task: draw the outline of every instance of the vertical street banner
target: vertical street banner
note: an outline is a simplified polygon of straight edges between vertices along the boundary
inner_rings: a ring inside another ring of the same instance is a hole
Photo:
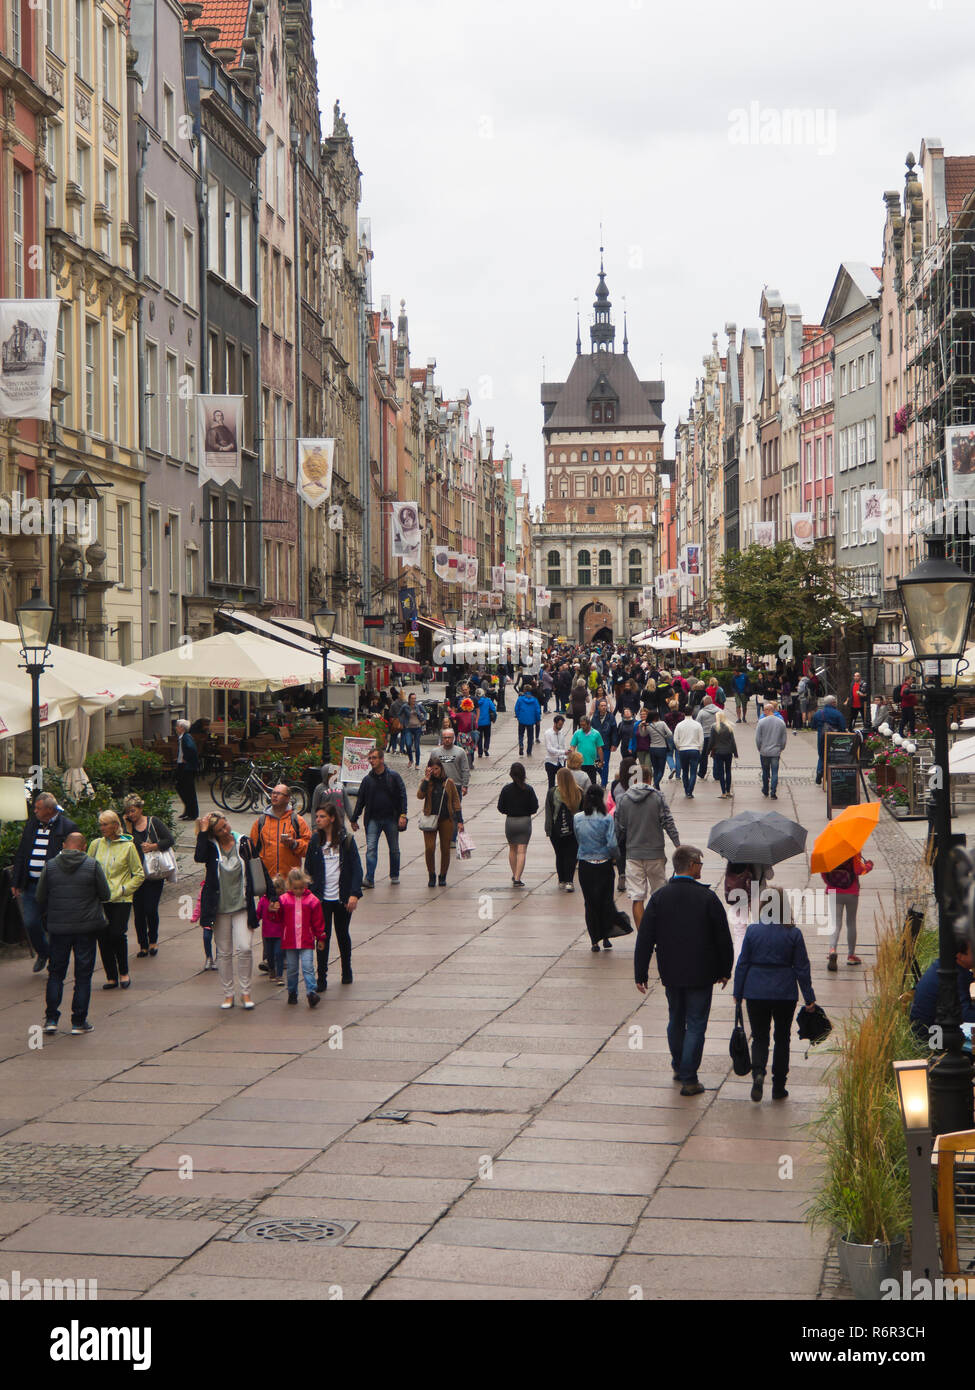
[[[330,497],[335,443],[334,439],[298,439],[297,444],[298,457],[297,465],[298,492],[304,502],[313,509],[317,509]],[[336,530],[343,529],[333,525],[330,513],[329,520],[330,529]]]
[[[392,555],[401,559],[404,567],[420,565],[422,534],[419,511],[416,503],[397,501],[391,504]]]
[[[529,591],[530,576],[526,573],[516,573],[516,593],[520,596],[527,596]]]
[[[476,588],[478,578],[479,562],[476,556],[464,556],[465,570],[465,582],[467,587],[472,588]]]
[[[505,590],[505,571],[503,566],[495,566],[491,568],[492,590],[496,592]]]
[[[945,447],[947,464],[946,473],[946,487],[948,499],[955,501],[975,502],[975,424],[951,426],[946,430]]]
[[[208,480],[221,487],[232,481],[241,486],[241,446],[243,415],[243,397],[239,395],[201,395],[196,396],[199,470],[199,481],[201,488]]]
[[[754,543],[763,546],[771,548],[775,545],[775,523],[771,521],[762,521],[753,523]]]
[[[666,572],[665,577],[667,586],[665,597],[674,597],[678,596],[680,587],[680,575],[678,569],[671,569]]]
[[[807,551],[812,551],[814,542],[814,520],[812,512],[791,513],[790,520],[793,541],[797,549]]]
[[[59,300],[0,300],[0,418],[28,418],[49,420],[51,413],[51,393],[55,361]]]
[[[460,568],[460,562],[463,557],[452,551],[447,551],[447,582],[451,584],[455,584],[463,577]]]
[[[668,596],[669,588],[668,572],[660,573],[655,576],[655,590],[657,597],[664,598]]]
[[[442,581],[447,582],[449,579],[449,557],[450,553],[448,548],[439,544],[434,547],[433,557],[434,571],[436,576]]]
[[[344,785],[352,787],[358,786],[371,771],[371,766],[368,760],[368,754],[376,749],[375,739],[345,737],[343,741],[341,772],[341,780]]]
[[[887,493],[886,489],[864,489],[861,493],[861,530],[863,535],[876,535],[877,531],[883,529],[885,508]]]
[[[678,589],[693,589],[693,584],[688,567],[688,553],[689,547],[685,546],[681,550],[678,556],[676,573]]]
[[[690,577],[696,577],[701,573],[700,564],[701,546],[698,544],[690,544],[686,547],[687,567],[687,575]]]

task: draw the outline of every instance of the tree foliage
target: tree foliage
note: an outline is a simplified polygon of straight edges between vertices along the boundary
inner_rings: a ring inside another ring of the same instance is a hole
[[[807,651],[818,651],[828,644],[833,629],[856,618],[837,591],[837,574],[834,564],[814,551],[801,551],[789,540],[770,547],[754,544],[739,552],[723,555],[712,588],[725,614],[724,621],[732,627],[734,645],[748,652],[800,657]]]

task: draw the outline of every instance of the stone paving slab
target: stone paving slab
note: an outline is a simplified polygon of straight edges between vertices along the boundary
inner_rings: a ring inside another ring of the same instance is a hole
[[[398,1267],[399,1277],[431,1278],[441,1282],[470,1282],[556,1289],[572,1289],[590,1294],[603,1283],[613,1266],[610,1259],[591,1255],[490,1249],[479,1246],[458,1246],[433,1242],[428,1238],[410,1252]]]
[[[267,1287],[257,1291],[253,1288],[254,1280],[223,1276],[210,1276],[192,1273],[177,1273],[163,1279],[144,1296],[146,1301],[195,1301],[208,1302],[265,1300],[276,1302],[320,1303],[332,1300],[357,1301],[364,1299],[371,1287],[370,1283],[343,1282],[340,1287],[333,1281],[324,1282],[276,1277],[266,1281]]]
[[[529,1250],[559,1253],[602,1255],[619,1255],[626,1245],[631,1231],[630,1225],[536,1221],[520,1218],[516,1220],[460,1217],[452,1215],[441,1220],[427,1238],[428,1243],[441,1243],[453,1246],[481,1246],[497,1250]]]
[[[263,1174],[270,1171],[290,1173],[302,1167],[309,1161],[308,1149],[296,1148],[248,1147],[233,1144],[215,1145],[195,1144],[191,1146],[171,1143],[155,1146],[135,1161],[134,1167],[158,1170],[178,1169],[187,1153],[191,1157],[195,1170],[215,1172]]]
[[[97,1302],[108,1296],[102,1290],[115,1289],[140,1294],[180,1265],[180,1257],[133,1257],[117,1254],[105,1255],[56,1252],[46,1253],[12,1250],[0,1252],[0,1278],[10,1281],[13,1270],[19,1270],[21,1278],[95,1280],[97,1284]]]
[[[822,1233],[814,1233],[807,1227],[797,1228],[793,1223],[749,1221],[746,1229],[736,1220],[683,1220],[678,1222],[665,1218],[649,1218],[639,1221],[627,1248],[627,1253],[685,1256],[700,1255],[736,1257],[740,1255],[787,1260],[824,1259],[829,1239]]]
[[[198,1249],[225,1228],[219,1223],[203,1221],[153,1220],[134,1216],[118,1222],[107,1222],[99,1218],[47,1214],[0,1242],[0,1251],[11,1250],[41,1252],[175,1256],[185,1256]]]
[[[242,1279],[274,1282],[280,1278],[330,1285],[353,1281],[371,1283],[382,1277],[403,1256],[399,1249],[352,1249],[345,1246],[316,1246],[307,1244],[239,1243],[215,1241],[186,1260],[179,1271],[186,1275],[229,1276]],[[253,1296],[263,1296],[256,1290]]]
[[[498,1284],[452,1283],[414,1278],[404,1278],[394,1273],[369,1294],[369,1301],[443,1302],[448,1301],[510,1301],[525,1302],[548,1301],[575,1301],[580,1295],[573,1289],[559,1289],[503,1286]]]
[[[752,1259],[744,1256],[724,1257],[706,1255],[662,1256],[627,1255],[618,1259],[607,1286],[635,1285],[667,1292],[670,1298],[681,1297],[683,1289],[692,1289],[721,1299],[729,1288],[754,1297],[771,1292],[804,1294],[808,1298],[816,1297],[822,1274],[822,1259]]]

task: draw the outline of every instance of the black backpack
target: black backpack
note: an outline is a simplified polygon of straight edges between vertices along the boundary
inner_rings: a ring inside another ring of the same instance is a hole
[[[553,821],[554,838],[567,838],[574,833],[573,814],[564,802],[560,802]]]

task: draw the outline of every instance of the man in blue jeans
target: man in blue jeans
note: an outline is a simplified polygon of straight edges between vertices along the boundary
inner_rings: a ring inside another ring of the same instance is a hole
[[[36,899],[37,886],[46,864],[60,853],[68,835],[77,832],[78,826],[59,809],[56,798],[50,792],[41,792],[36,798],[31,815],[22,834],[11,868],[11,894],[18,901],[24,927],[35,954],[34,972],[39,974],[48,964],[48,938],[45,930],[43,909]]]
[[[642,995],[647,993],[650,960],[656,948],[659,976],[665,988],[669,1009],[668,1037],[674,1080],[681,1083],[681,1096],[696,1096],[705,1090],[698,1077],[715,982],[725,988],[732,974],[734,949],[724,904],[712,890],[700,882],[704,854],[692,845],[681,845],[673,854],[673,878],[650,897],[640,922],[634,957],[635,982]]]
[[[777,714],[773,704],[766,702],[764,706],[764,714],[756,726],[755,741],[760,757],[762,776],[762,796],[777,800],[777,784],[780,759],[788,741],[788,731],[784,719]]]
[[[352,830],[357,832],[360,813],[364,812],[367,844],[366,857],[366,873],[362,887],[369,889],[374,887],[380,836],[385,835],[389,849],[391,885],[398,885],[400,866],[399,832],[407,828],[407,801],[405,785],[399,774],[386,767],[382,753],[375,749],[367,755],[371,770],[360,784],[351,822]]]

